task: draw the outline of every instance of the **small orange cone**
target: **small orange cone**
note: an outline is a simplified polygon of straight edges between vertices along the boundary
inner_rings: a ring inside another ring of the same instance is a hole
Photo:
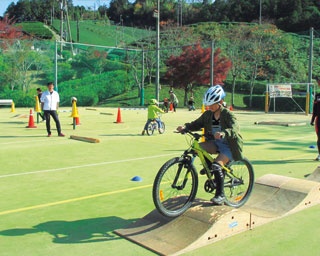
[[[38,127],[34,125],[34,123],[33,112],[31,108],[30,110],[29,119],[29,123],[27,127],[25,128],[36,128]]]
[[[122,123],[121,114],[120,108],[118,108],[118,110],[117,119],[115,123]]]
[[[170,105],[169,110],[172,111],[173,111],[173,103],[170,103]]]
[[[232,104],[229,108],[230,111],[234,111],[233,110]]]

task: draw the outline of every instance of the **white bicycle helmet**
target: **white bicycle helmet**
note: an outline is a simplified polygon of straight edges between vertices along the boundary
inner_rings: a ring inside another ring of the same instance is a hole
[[[220,85],[214,85],[216,86],[211,86],[207,91],[204,96],[203,103],[207,106],[212,105],[219,102],[225,98],[225,93],[223,89]]]

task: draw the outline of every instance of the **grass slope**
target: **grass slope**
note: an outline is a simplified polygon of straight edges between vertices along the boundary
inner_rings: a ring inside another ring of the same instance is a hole
[[[88,20],[84,21],[79,21],[79,43],[99,45],[116,47],[116,46],[120,47],[134,42],[142,38],[149,37],[156,33],[153,31],[134,28],[121,26],[111,25],[105,23],[101,21],[93,21]],[[70,28],[73,41],[77,42],[77,21],[70,21]],[[60,31],[60,20],[54,20],[53,25],[56,31]]]

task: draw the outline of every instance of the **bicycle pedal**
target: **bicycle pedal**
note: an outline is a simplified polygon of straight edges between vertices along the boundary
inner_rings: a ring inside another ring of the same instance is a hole
[[[205,175],[206,174],[206,170],[204,168],[199,171],[200,175]]]

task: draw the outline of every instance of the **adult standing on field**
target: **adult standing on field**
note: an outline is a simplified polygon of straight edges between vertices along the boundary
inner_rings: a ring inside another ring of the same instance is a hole
[[[315,97],[313,105],[313,112],[310,124],[313,125],[314,125],[315,122],[315,129],[317,137],[317,143],[318,155],[316,159],[314,160],[319,161],[320,161],[320,93],[319,93],[315,95]]]
[[[61,132],[61,127],[57,112],[57,110],[59,106],[60,98],[58,92],[54,91],[54,86],[53,82],[49,82],[47,85],[48,90],[42,93],[41,100],[41,108],[44,112],[44,116],[46,120],[46,125],[48,137],[52,136],[51,135],[50,118],[51,115],[55,122],[58,134],[58,136],[62,137],[66,136]]]
[[[179,102],[177,97],[174,93],[173,90],[171,90],[169,91],[170,97],[170,103],[171,103],[173,107],[173,111],[176,112],[176,108],[177,108]]]

